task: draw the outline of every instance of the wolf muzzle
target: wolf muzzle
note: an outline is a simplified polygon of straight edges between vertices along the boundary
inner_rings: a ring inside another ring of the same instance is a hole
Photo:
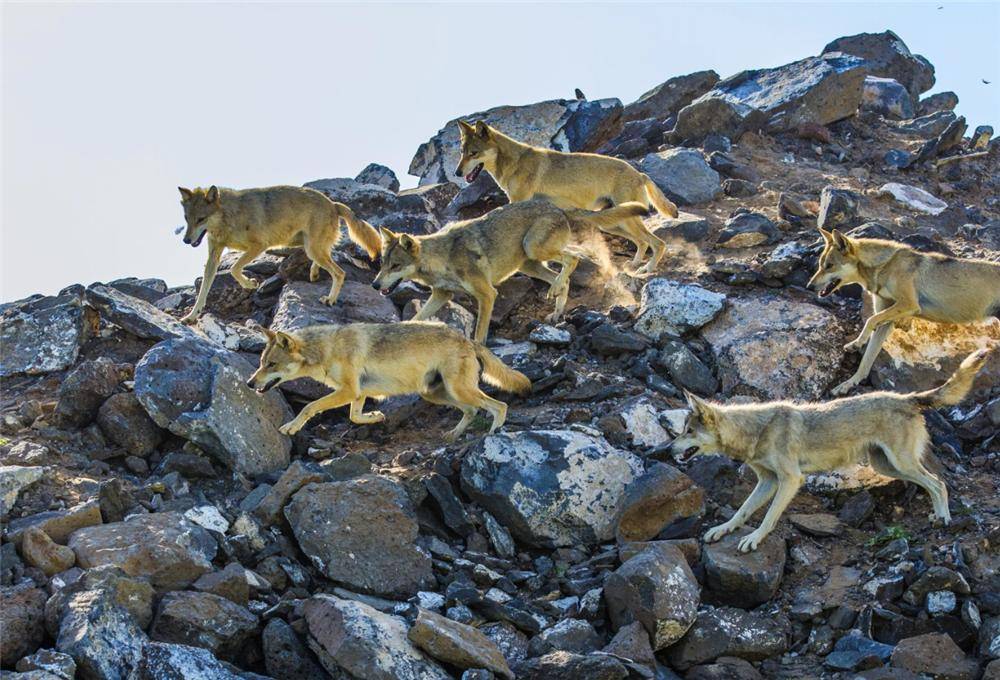
[[[260,387],[255,386],[253,379],[249,379],[246,384],[249,388],[254,390],[258,393],[262,394],[272,389],[280,382],[280,378],[274,378],[264,385]]]
[[[390,295],[391,293],[395,291],[402,281],[402,279],[398,279],[386,288],[381,287],[381,285],[374,281],[372,283],[372,287],[379,291],[381,295],[386,296]]]
[[[841,281],[840,279],[834,279],[825,286],[818,293],[820,297],[824,298],[830,295],[839,285]]]
[[[192,246],[193,247],[198,247],[206,235],[207,231],[203,231],[196,239],[192,240],[187,237],[183,238],[183,242]]]
[[[467,174],[464,177],[467,183],[471,183],[475,181],[484,167],[484,163],[479,163]],[[456,170],[456,177],[463,177],[461,163]]]

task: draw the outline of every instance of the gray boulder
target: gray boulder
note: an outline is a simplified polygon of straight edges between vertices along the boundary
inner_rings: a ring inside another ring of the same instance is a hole
[[[66,369],[76,361],[85,334],[81,298],[78,294],[69,293],[57,296],[36,296],[0,307],[0,378],[20,374],[42,374]]]
[[[781,654],[787,650],[789,645],[789,631],[775,617],[734,608],[726,607],[701,611],[696,621],[683,638],[669,649],[667,653],[671,666],[682,671],[693,666],[713,661],[721,656],[736,657],[752,661],[758,661]]]
[[[938,112],[947,111],[953,111],[960,101],[956,93],[951,91],[946,91],[937,93],[922,98],[917,105],[917,115],[924,116]]]
[[[82,362],[71,371],[62,382],[59,388],[59,398],[55,411],[60,424],[67,426],[82,427],[88,424],[97,416],[98,410],[105,400],[115,393],[122,381],[132,377],[132,366],[125,364],[117,364],[104,356],[97,359]]]
[[[667,197],[679,205],[685,206],[713,201],[721,192],[721,181],[718,173],[710,167],[701,151],[687,148],[675,148],[647,155],[642,161],[641,170],[648,175]]]
[[[363,181],[360,174],[358,179],[344,178],[322,179],[308,182],[303,186],[320,191],[333,200],[347,205],[360,217],[377,227],[386,227],[393,230],[416,234],[432,233],[440,227],[440,222],[433,212],[431,204],[420,194],[410,193],[398,193],[390,187],[385,186],[384,181],[370,183]],[[346,237],[340,244],[348,244]],[[377,179],[369,175],[368,179]]]
[[[903,41],[892,30],[881,33],[864,33],[839,38],[826,45],[823,49],[823,54],[840,52],[859,57],[865,61],[864,70],[870,75],[894,79],[903,85],[914,98],[929,90],[935,83],[934,66],[920,55],[913,55]]]
[[[668,528],[678,523],[689,523],[698,519],[704,514],[704,491],[682,472],[673,466],[663,463],[654,463],[644,474],[636,479],[626,488],[619,513],[616,535],[619,542],[646,541],[652,539]]]
[[[872,76],[867,76],[864,81],[861,109],[872,111],[884,117],[897,120],[914,118],[914,109],[912,97],[903,85],[890,78],[883,78]]]
[[[717,243],[720,247],[731,248],[745,248],[771,244],[780,240],[782,233],[775,223],[762,213],[742,210],[728,219],[719,233]]]
[[[634,329],[650,338],[657,338],[664,333],[678,335],[699,329],[714,319],[722,311],[726,299],[726,295],[708,290],[696,284],[689,284],[658,277],[646,282],[641,293],[639,314]]]
[[[419,147],[408,169],[409,174],[419,177],[421,185],[433,183],[450,182],[462,187],[467,185],[464,178],[456,177],[455,172],[460,156],[460,135],[457,120],[482,121],[521,142],[562,151],[591,151],[615,135],[621,126],[622,104],[618,99],[593,100],[568,100],[558,99],[521,106],[502,106],[479,112],[471,113],[450,121],[429,140]]]
[[[1,465],[0,470],[0,517],[6,518],[7,514],[16,502],[20,491],[34,483],[43,477],[45,468],[40,466]]]
[[[709,90],[720,80],[716,71],[708,70],[671,78],[643,94],[634,102],[625,106],[622,118],[625,122],[650,118],[655,118],[661,120],[678,111]]]
[[[242,680],[248,676],[238,673],[236,669],[223,663],[208,650],[187,645],[158,642],[149,642],[143,647],[133,674],[128,676],[128,680],[221,680]]]
[[[258,619],[245,608],[221,596],[205,592],[170,592],[161,600],[149,633],[154,640],[205,648],[218,657],[236,662],[247,653],[249,645],[258,632]]]
[[[786,557],[785,540],[773,534],[767,536],[754,552],[744,553],[738,550],[739,541],[747,532],[743,531],[736,534],[731,534],[718,542],[705,544],[703,550],[703,564],[705,572],[706,600],[719,604],[749,609],[764,603],[775,596],[783,576]]]
[[[613,448],[602,437],[569,430],[542,430],[488,435],[476,443],[462,461],[461,484],[464,491],[492,514],[520,540],[535,546],[554,547],[596,543],[613,538],[616,509],[627,485],[642,473],[642,462],[632,454]]]
[[[312,282],[293,281],[286,284],[282,289],[270,328],[275,331],[294,331],[310,325],[323,324],[342,325],[357,322],[382,323],[394,323],[400,320],[399,313],[389,298],[382,295],[371,286],[352,281],[345,281],[335,305],[325,305],[318,299],[328,293],[329,282]]]
[[[255,368],[240,356],[201,340],[175,339],[161,342],[149,350],[136,366],[134,392],[157,425],[194,442],[225,466],[250,476],[284,469],[288,465],[291,440],[279,433],[277,428],[292,418],[292,412],[279,392],[257,393],[244,384]]]
[[[394,192],[398,192],[400,188],[400,183],[393,170],[386,166],[375,163],[370,163],[355,177],[355,181],[364,184],[372,184],[380,186]]]
[[[101,284],[94,284],[86,289],[85,301],[88,306],[96,310],[104,320],[117,326],[140,338],[159,340],[178,338],[204,338],[178,320],[142,299],[126,294],[115,288]]]
[[[350,588],[377,595],[408,597],[433,584],[430,555],[415,544],[419,529],[412,503],[403,488],[388,479],[370,474],[349,481],[308,484],[294,494],[284,513],[302,550],[325,576]]]

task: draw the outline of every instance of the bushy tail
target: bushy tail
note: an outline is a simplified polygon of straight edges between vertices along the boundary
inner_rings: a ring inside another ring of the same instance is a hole
[[[483,378],[487,383],[495,386],[505,391],[520,394],[527,394],[531,389],[531,381],[522,373],[508,367],[487,348],[477,343],[475,347],[476,355],[483,367]]]
[[[673,218],[677,218],[679,213],[676,205],[666,197],[662,191],[649,177],[644,175],[644,184],[647,195],[650,201],[660,214]]]
[[[372,260],[376,259],[382,249],[381,238],[378,232],[372,225],[356,216],[352,209],[347,205],[335,202],[338,218],[347,224],[349,237],[364,250]]]
[[[644,218],[650,214],[647,206],[639,202],[626,202],[597,211],[578,209],[565,211],[575,233],[579,233],[579,227],[608,227],[616,225],[628,218],[639,216]]]
[[[952,376],[942,385],[934,389],[912,394],[918,404],[927,408],[936,408],[955,405],[963,400],[971,389],[976,376],[986,361],[991,349],[980,349],[966,357]]]

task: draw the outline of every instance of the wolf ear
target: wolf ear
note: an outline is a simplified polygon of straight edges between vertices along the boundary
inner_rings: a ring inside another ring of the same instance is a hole
[[[483,139],[488,139],[490,136],[490,127],[483,121],[481,120],[476,122],[475,127],[475,133]]]
[[[402,234],[399,238],[400,245],[410,254],[415,254],[419,247],[419,245],[415,239],[409,234]]]
[[[708,402],[685,390],[684,393],[688,404],[694,416],[703,423],[708,424],[712,419],[713,413],[710,405]]]
[[[384,227],[380,227],[380,235],[383,241],[384,242],[388,242],[396,238],[397,238],[397,234],[389,229]]]
[[[182,201],[186,201],[190,200],[193,195],[193,193],[190,189],[182,187],[178,187],[178,191],[182,197]]]
[[[834,230],[832,233],[832,238],[835,245],[841,252],[846,254],[852,252],[853,252],[853,246],[849,238],[844,235],[838,230]]]
[[[295,341],[293,337],[286,333],[281,331],[274,332],[272,331],[274,344],[279,347],[285,350],[289,350],[293,349],[295,345]]]
[[[475,128],[471,125],[463,120],[458,120],[458,125],[461,133],[466,134],[474,132]]]
[[[219,198],[219,192],[218,188],[213,184],[206,193],[206,200],[210,203],[216,203]]]
[[[826,230],[819,226],[818,229],[825,242],[830,242],[833,238],[833,234],[829,231]]]

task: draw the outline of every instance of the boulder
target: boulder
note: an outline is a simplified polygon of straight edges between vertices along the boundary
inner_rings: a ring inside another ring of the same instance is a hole
[[[859,195],[853,191],[828,185],[821,191],[820,208],[817,218],[817,226],[831,232],[834,229],[846,230],[856,226],[860,223],[859,214],[861,200]]]
[[[938,215],[947,209],[948,205],[921,188],[893,182],[889,182],[881,186],[878,190],[878,195],[890,197],[909,208],[922,213],[933,215]]]
[[[624,107],[622,118],[625,122],[649,118],[660,120],[676,113],[713,87],[720,80],[716,71],[708,70],[671,78],[643,94],[634,102]]]
[[[0,307],[0,378],[21,374],[42,374],[65,369],[74,364],[85,336],[84,322],[81,298],[78,294],[68,293],[57,296],[35,296]]]
[[[461,468],[461,484],[464,491],[505,525],[519,539],[534,546],[555,547],[595,543],[608,540],[613,536],[615,513],[627,485],[642,473],[641,461],[631,454],[612,447],[601,437],[570,430],[539,430],[488,435],[477,442],[464,457]]]
[[[157,641],[189,645],[209,649],[215,656],[235,662],[241,659],[258,631],[257,617],[241,606],[223,597],[208,592],[168,592],[161,601],[149,632],[150,636]]]
[[[216,658],[207,650],[198,647],[160,642],[150,642],[143,647],[133,674],[128,676],[128,680],[191,680],[195,678],[199,680],[243,680],[251,676],[238,674],[236,670]]]
[[[45,637],[44,610],[47,596],[44,590],[34,587],[30,581],[12,586],[0,587],[0,611],[3,617],[3,625],[0,625],[0,657],[6,665],[10,665],[16,660],[28,654],[32,654],[38,649]]]
[[[98,412],[97,422],[106,438],[132,455],[146,457],[156,450],[163,438],[164,432],[150,417],[133,392],[114,394],[101,405]]]
[[[925,139],[935,138],[941,134],[957,121],[957,115],[951,111],[939,111],[933,113],[929,113],[913,119],[901,121],[893,126],[898,130],[907,134],[915,135]]]
[[[370,680],[448,680],[451,676],[443,669],[412,644],[408,637],[406,624],[402,619],[381,612],[361,602],[341,599],[331,595],[316,595],[304,603],[303,612],[308,632],[308,645],[316,654],[324,668],[334,677],[345,676]]]
[[[718,390],[718,382],[710,369],[683,343],[679,341],[669,341],[664,344],[663,349],[657,357],[657,363],[667,370],[673,383],[677,386],[700,395],[711,396]]]
[[[660,423],[656,408],[644,396],[623,404],[619,411],[620,415],[634,447],[641,448],[657,447],[667,443],[670,439],[669,435]]]
[[[33,528],[41,529],[56,543],[65,544],[73,532],[81,528],[102,524],[102,515],[99,501],[95,499],[71,507],[64,510],[47,511],[12,520],[7,529],[6,536],[9,541],[19,544],[25,532]]]
[[[420,185],[443,182],[451,182],[461,187],[468,185],[463,178],[456,177],[455,172],[460,156],[460,135],[457,121],[482,121],[521,142],[562,151],[592,151],[616,134],[621,125],[622,105],[618,99],[589,100],[568,100],[558,99],[521,106],[500,106],[481,112],[471,113],[450,121],[429,140],[420,145],[408,169],[409,174],[420,177]]]
[[[673,129],[664,136],[673,144],[699,144],[708,136],[718,134],[736,140],[745,132],[762,128],[767,122],[767,115],[755,108],[736,100],[710,90],[680,111]]]
[[[26,673],[32,671],[43,672],[62,680],[74,680],[76,672],[76,664],[69,655],[50,649],[42,649],[33,654],[22,658],[16,663],[16,670],[21,673]],[[43,676],[40,680],[50,680]],[[26,677],[21,680],[28,680]]]
[[[58,637],[61,624],[71,609],[70,604],[76,596],[86,593],[80,600],[94,602],[94,608],[98,609],[110,606],[123,609],[141,630],[149,626],[153,615],[152,607],[155,591],[146,578],[130,578],[120,568],[113,566],[101,566],[84,571],[74,580],[70,581],[54,592],[45,604],[45,626],[49,635],[54,638]]]
[[[374,184],[385,188],[393,192],[398,192],[400,188],[400,183],[394,172],[389,167],[375,163],[370,163],[355,177],[355,181],[365,184]]]
[[[289,438],[279,433],[277,427],[292,419],[292,412],[279,392],[257,393],[244,384],[254,369],[243,357],[200,340],[178,339],[159,343],[149,350],[135,367],[135,394],[157,425],[193,442],[225,466],[250,476],[284,469],[288,465],[291,442]]]
[[[703,564],[705,572],[706,600],[719,604],[749,609],[768,601],[775,596],[783,576],[786,557],[785,540],[773,534],[767,536],[754,552],[746,553],[738,551],[738,543],[747,532],[742,531],[730,535],[715,543],[705,544],[703,548]]]
[[[477,668],[484,668],[502,677],[512,679],[513,675],[503,655],[494,642],[473,627],[449,619],[421,608],[408,633],[408,639],[421,649],[435,658],[460,669]]]
[[[747,394],[768,399],[819,399],[833,383],[843,357],[842,347],[848,335],[835,315],[819,306],[772,294],[756,294],[730,300],[730,305],[721,315],[702,329],[702,335],[710,344],[716,359],[717,370],[724,394]]]
[[[588,680],[624,680],[629,677],[629,671],[621,661],[607,655],[582,655],[564,651],[555,651],[543,656],[530,659],[518,664],[514,669],[519,680],[580,680],[584,678]]]
[[[773,617],[762,614],[729,607],[700,611],[696,621],[681,640],[671,647],[667,653],[671,666],[679,670],[686,670],[692,666],[714,661],[721,656],[736,657],[756,662],[784,653],[789,647],[789,632],[787,624],[783,625]]]
[[[864,81],[861,108],[878,114],[886,118],[898,120],[914,118],[913,98],[903,85],[890,78],[867,76]]]
[[[836,670],[858,670],[878,666],[889,661],[894,648],[890,645],[877,642],[863,636],[857,632],[852,632],[840,638],[836,643],[833,651],[824,660],[825,665]]]
[[[31,527],[22,534],[20,548],[23,559],[29,564],[40,569],[48,576],[52,576],[73,566],[75,562],[75,553],[69,547],[56,544],[43,530],[37,527]]]
[[[55,412],[60,423],[66,426],[82,427],[88,424],[97,416],[98,410],[104,401],[114,394],[122,381],[132,377],[132,366],[125,364],[116,364],[104,356],[97,359],[82,362],[69,373],[59,387],[59,399],[56,406]]]
[[[717,243],[720,247],[729,248],[744,248],[772,244],[781,239],[782,233],[775,223],[763,214],[756,212],[741,210],[728,219],[719,233]]]
[[[400,320],[399,314],[392,302],[369,285],[346,280],[335,305],[325,305],[318,299],[328,293],[329,282],[313,282],[293,281],[286,284],[282,289],[270,328],[275,331],[295,331],[307,326],[322,324],[342,325],[355,322],[394,323]]]
[[[283,619],[275,617],[271,619],[263,629],[262,642],[265,667],[269,675],[276,680],[325,680],[329,677],[296,633]]]
[[[348,481],[308,484],[294,494],[284,513],[301,548],[321,573],[351,589],[377,595],[409,597],[433,583],[430,555],[415,544],[419,529],[412,503],[403,489],[391,480],[373,475],[365,475]]]
[[[204,338],[190,327],[183,324],[170,315],[144,300],[125,293],[113,287],[100,284],[94,284],[86,289],[84,300],[87,306],[96,310],[106,322],[111,323],[140,338],[155,340],[164,340],[176,338]]]
[[[586,654],[596,651],[602,646],[603,642],[601,637],[590,623],[581,619],[573,618],[567,618],[544,630],[531,641],[529,652],[534,656],[556,650],[561,650],[581,654]]]
[[[673,546],[659,542],[631,558],[605,577],[604,592],[609,617],[615,630],[636,621],[641,622],[650,636],[652,648],[657,652],[680,640],[695,621],[700,600],[699,586],[682,552]]]
[[[327,481],[329,476],[314,463],[311,464],[297,459],[284,471],[279,479],[266,493],[254,510],[254,514],[266,525],[276,524],[281,518],[283,509],[293,494],[307,484],[317,482]]]
[[[184,588],[204,573],[210,570],[217,548],[216,542],[208,531],[192,523],[175,511],[142,515],[135,515],[124,521],[82,528],[74,532],[69,539],[69,547],[75,551],[78,565],[85,569],[106,565],[117,566],[130,576],[146,577],[160,591]]]
[[[5,518],[16,502],[21,490],[30,486],[43,477],[45,467],[39,466],[0,465],[0,517]]]
[[[924,57],[912,54],[902,40],[890,30],[882,33],[864,33],[839,38],[826,45],[823,49],[823,53],[839,52],[853,55],[865,60],[864,70],[867,74],[894,79],[903,85],[914,98],[930,89],[935,83],[934,68]]]
[[[696,284],[689,284],[658,277],[651,279],[644,284],[641,296],[638,317],[634,327],[637,331],[651,338],[655,339],[664,333],[680,335],[700,328],[714,319],[722,311],[726,299],[726,295],[708,290]]]
[[[957,94],[951,91],[944,91],[927,96],[921,99],[917,105],[916,110],[917,115],[924,116],[943,111],[952,111],[958,105],[959,101]]]
[[[900,641],[892,652],[891,666],[942,680],[975,680],[979,674],[979,662],[967,657],[949,635],[942,633],[927,633],[927,634],[906,638]]]
[[[718,172],[711,168],[700,150],[685,148],[672,148],[664,151],[649,154],[642,160],[640,169],[651,178],[667,197],[680,206],[686,206],[713,201],[721,192],[721,182]]]
[[[685,474],[673,466],[663,463],[653,463],[644,474],[628,485],[621,501],[615,538],[621,543],[650,540],[678,523],[688,526],[698,520],[704,513],[704,492]]]
[[[808,535],[816,537],[834,537],[842,535],[844,530],[843,524],[836,516],[826,513],[789,513],[786,518],[797,528]]]
[[[604,647],[603,652],[619,658],[629,659],[634,663],[643,665],[650,669],[655,669],[657,662],[652,649],[648,633],[640,622],[636,621],[625,626],[621,626],[610,642]]]
[[[441,225],[439,219],[433,214],[431,206],[421,194],[397,194],[394,190],[379,183],[365,182],[359,179],[341,178],[331,178],[308,182],[303,186],[320,191],[333,200],[347,205],[361,218],[378,227],[385,227],[398,231],[415,234],[427,234],[438,230]],[[339,244],[345,246],[351,242],[343,237]]]
[[[252,593],[258,590],[266,590],[270,585],[258,575],[247,569],[237,562],[231,562],[222,570],[204,574],[191,585],[194,590],[210,593],[223,597],[239,605],[246,607]]]

